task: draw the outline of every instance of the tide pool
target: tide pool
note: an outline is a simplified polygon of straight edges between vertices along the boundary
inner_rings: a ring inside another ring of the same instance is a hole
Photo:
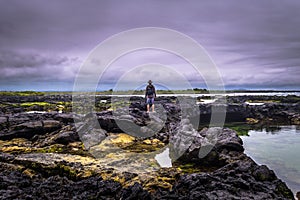
[[[280,126],[279,129],[271,131],[266,131],[266,129],[260,130],[250,130],[248,133],[249,136],[241,136],[244,143],[245,153],[249,156],[259,164],[266,165],[275,172],[278,177],[287,183],[288,187],[290,187],[294,193],[300,190],[300,126]]]

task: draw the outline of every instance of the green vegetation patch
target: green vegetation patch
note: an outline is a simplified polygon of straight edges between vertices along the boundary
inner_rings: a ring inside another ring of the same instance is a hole
[[[277,99],[273,99],[265,100],[261,99],[263,100],[257,99],[253,100],[247,100],[247,102],[252,103],[280,103],[281,101]]]
[[[237,132],[239,136],[248,136],[248,132],[254,128],[250,125],[245,123],[227,123],[229,124],[225,124],[224,127],[229,128],[236,131]]]
[[[24,102],[26,103],[21,103],[20,106],[23,107],[40,106],[49,106],[53,105],[47,102]]]
[[[46,94],[44,92],[28,91],[0,91],[0,95],[5,96],[42,96]]]
[[[230,123],[225,123],[223,127],[225,128],[229,128],[235,131],[236,131],[239,136],[248,136],[248,132],[251,130],[253,130],[254,126],[243,122],[234,122]],[[203,129],[204,128],[209,126],[209,124],[201,124],[199,127],[199,131]],[[217,125],[216,127],[218,127]]]

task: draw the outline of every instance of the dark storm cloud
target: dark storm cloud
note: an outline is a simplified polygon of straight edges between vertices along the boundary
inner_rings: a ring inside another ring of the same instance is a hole
[[[139,1],[135,0],[126,2],[114,0],[110,1],[85,1],[81,0],[67,1],[12,0],[0,2],[0,50],[1,90],[9,85],[9,81],[19,82],[21,77],[30,81],[34,77],[51,82],[66,79],[71,80],[75,75],[81,63],[97,44],[113,34],[132,28],[150,26],[155,26],[175,29],[190,36],[203,45],[218,66],[227,87],[278,88],[299,88],[300,84],[300,26],[300,1],[296,0],[275,1],[267,0],[242,1],[236,0],[216,1]],[[116,81],[110,77],[117,72],[111,72],[107,77],[106,82],[112,84]],[[189,79],[197,86],[198,79],[189,75]],[[50,76],[57,71],[62,71],[59,76]],[[131,60],[127,60],[126,66]]]
[[[64,57],[48,57],[37,54],[27,54],[29,53],[24,54],[10,51],[6,51],[2,50],[1,52],[0,50],[0,69],[2,68],[6,68],[8,67],[12,69],[16,68],[29,67],[38,67],[48,65],[52,65],[54,66],[61,65],[68,62],[68,58]]]
[[[2,50],[0,53],[0,72],[1,76],[0,85],[3,87],[10,88],[11,84],[16,84],[16,87],[23,86],[32,87],[31,85],[37,87],[42,83],[49,83],[51,87],[52,85],[51,83],[59,81],[66,82],[72,81],[77,72],[77,67],[73,65],[77,63],[77,59],[75,58],[60,57],[45,55],[34,53],[22,53],[18,52],[6,51]]]
[[[101,14],[105,15],[105,8],[101,6],[92,6],[96,2],[85,3],[85,1],[50,1],[52,2],[30,0],[28,1],[11,1],[1,2],[0,22],[1,26],[0,31],[0,43],[6,45],[5,48],[43,49],[45,51],[66,51],[73,48],[79,48],[90,40],[91,35],[89,33],[93,32],[94,27],[96,29],[102,26],[106,20],[101,17]]]

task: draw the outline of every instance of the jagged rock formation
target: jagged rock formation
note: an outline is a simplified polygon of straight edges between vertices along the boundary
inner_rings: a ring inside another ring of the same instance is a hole
[[[160,98],[156,100],[163,105],[166,118],[158,114],[145,114],[143,100],[135,97],[129,108],[129,113],[124,112],[114,115],[112,111],[103,111],[83,116],[78,114],[50,112],[44,113],[26,113],[10,108],[2,111],[0,119],[0,199],[242,199],[294,199],[293,195],[284,182],[277,178],[273,171],[264,166],[257,165],[253,160],[243,153],[244,149],[242,142],[235,131],[225,128],[206,128],[199,130],[190,121],[198,111],[189,110],[188,118],[182,119],[180,106],[174,102],[174,98]],[[297,122],[299,110],[299,104],[288,105],[271,103],[264,106],[250,106],[243,102],[237,105],[228,105],[226,110],[234,116],[250,117],[261,121],[268,117],[278,121],[282,119]],[[173,162],[173,166],[168,168],[161,168],[155,156],[169,148],[169,157]],[[124,134],[119,126],[118,121],[124,125],[133,123],[141,128],[136,130],[140,137]],[[210,105],[199,105],[201,115],[210,115]],[[44,101],[66,100],[70,97],[58,97],[54,98],[40,97]],[[148,132],[146,128],[159,130],[149,137],[142,134]],[[19,101],[23,98],[17,99],[10,97],[1,101]],[[75,128],[74,120],[82,121]],[[36,101],[41,100],[33,97],[29,101]],[[96,121],[91,122],[94,117]]]

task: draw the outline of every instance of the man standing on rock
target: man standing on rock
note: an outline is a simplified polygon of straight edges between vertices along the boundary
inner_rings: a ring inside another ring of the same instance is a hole
[[[155,88],[152,84],[152,81],[150,80],[149,79],[148,84],[146,88],[145,97],[147,106],[147,110],[148,114],[150,111],[150,107],[152,107],[152,112],[156,112],[154,110],[154,98],[156,97],[156,93]]]

